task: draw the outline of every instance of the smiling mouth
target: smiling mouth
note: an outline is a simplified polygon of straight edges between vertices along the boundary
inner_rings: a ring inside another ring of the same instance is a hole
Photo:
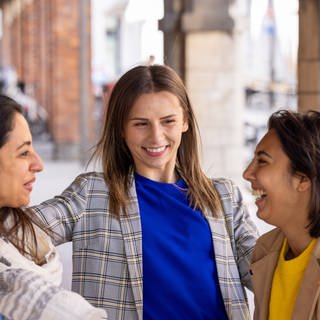
[[[151,148],[146,147],[145,150],[151,153],[160,153],[164,151],[166,147],[167,146],[161,146],[163,147]]]
[[[252,194],[255,198],[256,200],[260,200],[266,197],[267,195],[265,191],[264,190],[254,189],[256,190],[252,190]]]
[[[24,186],[30,193],[32,191],[33,185],[35,181],[35,179],[33,179],[28,182],[24,184]]]

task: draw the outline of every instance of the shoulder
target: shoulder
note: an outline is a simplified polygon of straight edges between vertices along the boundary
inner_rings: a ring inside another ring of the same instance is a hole
[[[260,256],[270,252],[271,251],[276,251],[280,250],[284,239],[284,235],[280,229],[279,228],[275,228],[271,230],[260,236],[257,241],[254,252],[254,256],[253,260],[256,260],[260,258]]]
[[[95,182],[99,183],[104,182],[103,172],[86,172],[81,174],[76,177],[75,181],[85,182],[87,183],[91,182]]]
[[[284,235],[282,232],[279,228],[275,228],[267,232],[260,236],[257,243],[264,244],[269,244],[270,246],[274,246],[276,243],[280,241],[282,244],[283,238],[284,240]]]
[[[230,192],[228,193],[232,192],[233,187],[235,186],[232,180],[225,178],[220,177],[218,178],[213,178],[211,179],[216,189],[222,192],[223,193]]]
[[[231,200],[235,202],[242,202],[242,196],[239,188],[232,180],[225,178],[216,178],[212,179],[213,184],[216,190],[219,195],[220,199],[222,202]]]
[[[96,192],[102,191],[106,192],[107,187],[103,176],[103,173],[99,172],[86,172],[88,173],[83,173],[77,176],[71,184],[66,190],[66,192],[71,191],[78,191],[84,189],[92,191],[98,191]]]

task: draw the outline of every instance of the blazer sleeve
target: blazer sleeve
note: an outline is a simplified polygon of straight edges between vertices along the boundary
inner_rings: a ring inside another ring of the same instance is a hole
[[[70,241],[72,241],[74,233],[75,225],[80,221],[82,216],[86,210],[89,196],[88,187],[90,177],[86,174],[82,174],[75,179],[68,188],[63,191],[61,195],[56,196],[49,200],[45,201],[39,205],[33,206],[31,207],[46,226],[47,225],[53,232],[53,241],[55,245],[58,245]]]

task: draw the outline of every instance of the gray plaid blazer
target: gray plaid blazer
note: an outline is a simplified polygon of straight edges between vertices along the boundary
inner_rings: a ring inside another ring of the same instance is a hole
[[[60,237],[54,241],[56,245],[69,241],[73,242],[73,264],[72,289],[82,295],[93,305],[107,309],[108,319],[120,320],[143,319],[142,234],[138,202],[134,182],[130,190],[130,204],[128,208],[128,216],[117,219],[109,211],[109,200],[108,189],[101,173],[86,173],[77,177],[73,183],[60,195],[33,208],[45,223]],[[242,202],[242,198],[239,190],[231,181],[224,179],[214,179],[213,183],[219,193],[224,211],[224,215],[215,219],[209,211],[204,213],[211,230],[217,268],[220,287],[229,319],[241,320],[250,318],[245,290],[243,286],[251,288],[249,270],[251,253],[258,236],[258,232]]]

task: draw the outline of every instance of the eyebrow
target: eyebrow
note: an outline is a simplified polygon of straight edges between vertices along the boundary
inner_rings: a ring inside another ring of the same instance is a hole
[[[134,117],[132,118],[127,119],[130,121],[133,120],[141,120],[148,121],[149,119],[141,117]],[[169,118],[175,117],[178,115],[176,114],[170,114],[172,115],[165,116],[160,118],[160,120],[163,120]]]
[[[31,145],[31,141],[26,141],[24,142],[16,148],[16,152],[17,151],[22,148],[26,145],[30,146]]]
[[[265,151],[258,151],[257,154],[257,156],[263,156],[263,155],[268,157],[269,158],[273,159],[272,158],[272,156]]]

